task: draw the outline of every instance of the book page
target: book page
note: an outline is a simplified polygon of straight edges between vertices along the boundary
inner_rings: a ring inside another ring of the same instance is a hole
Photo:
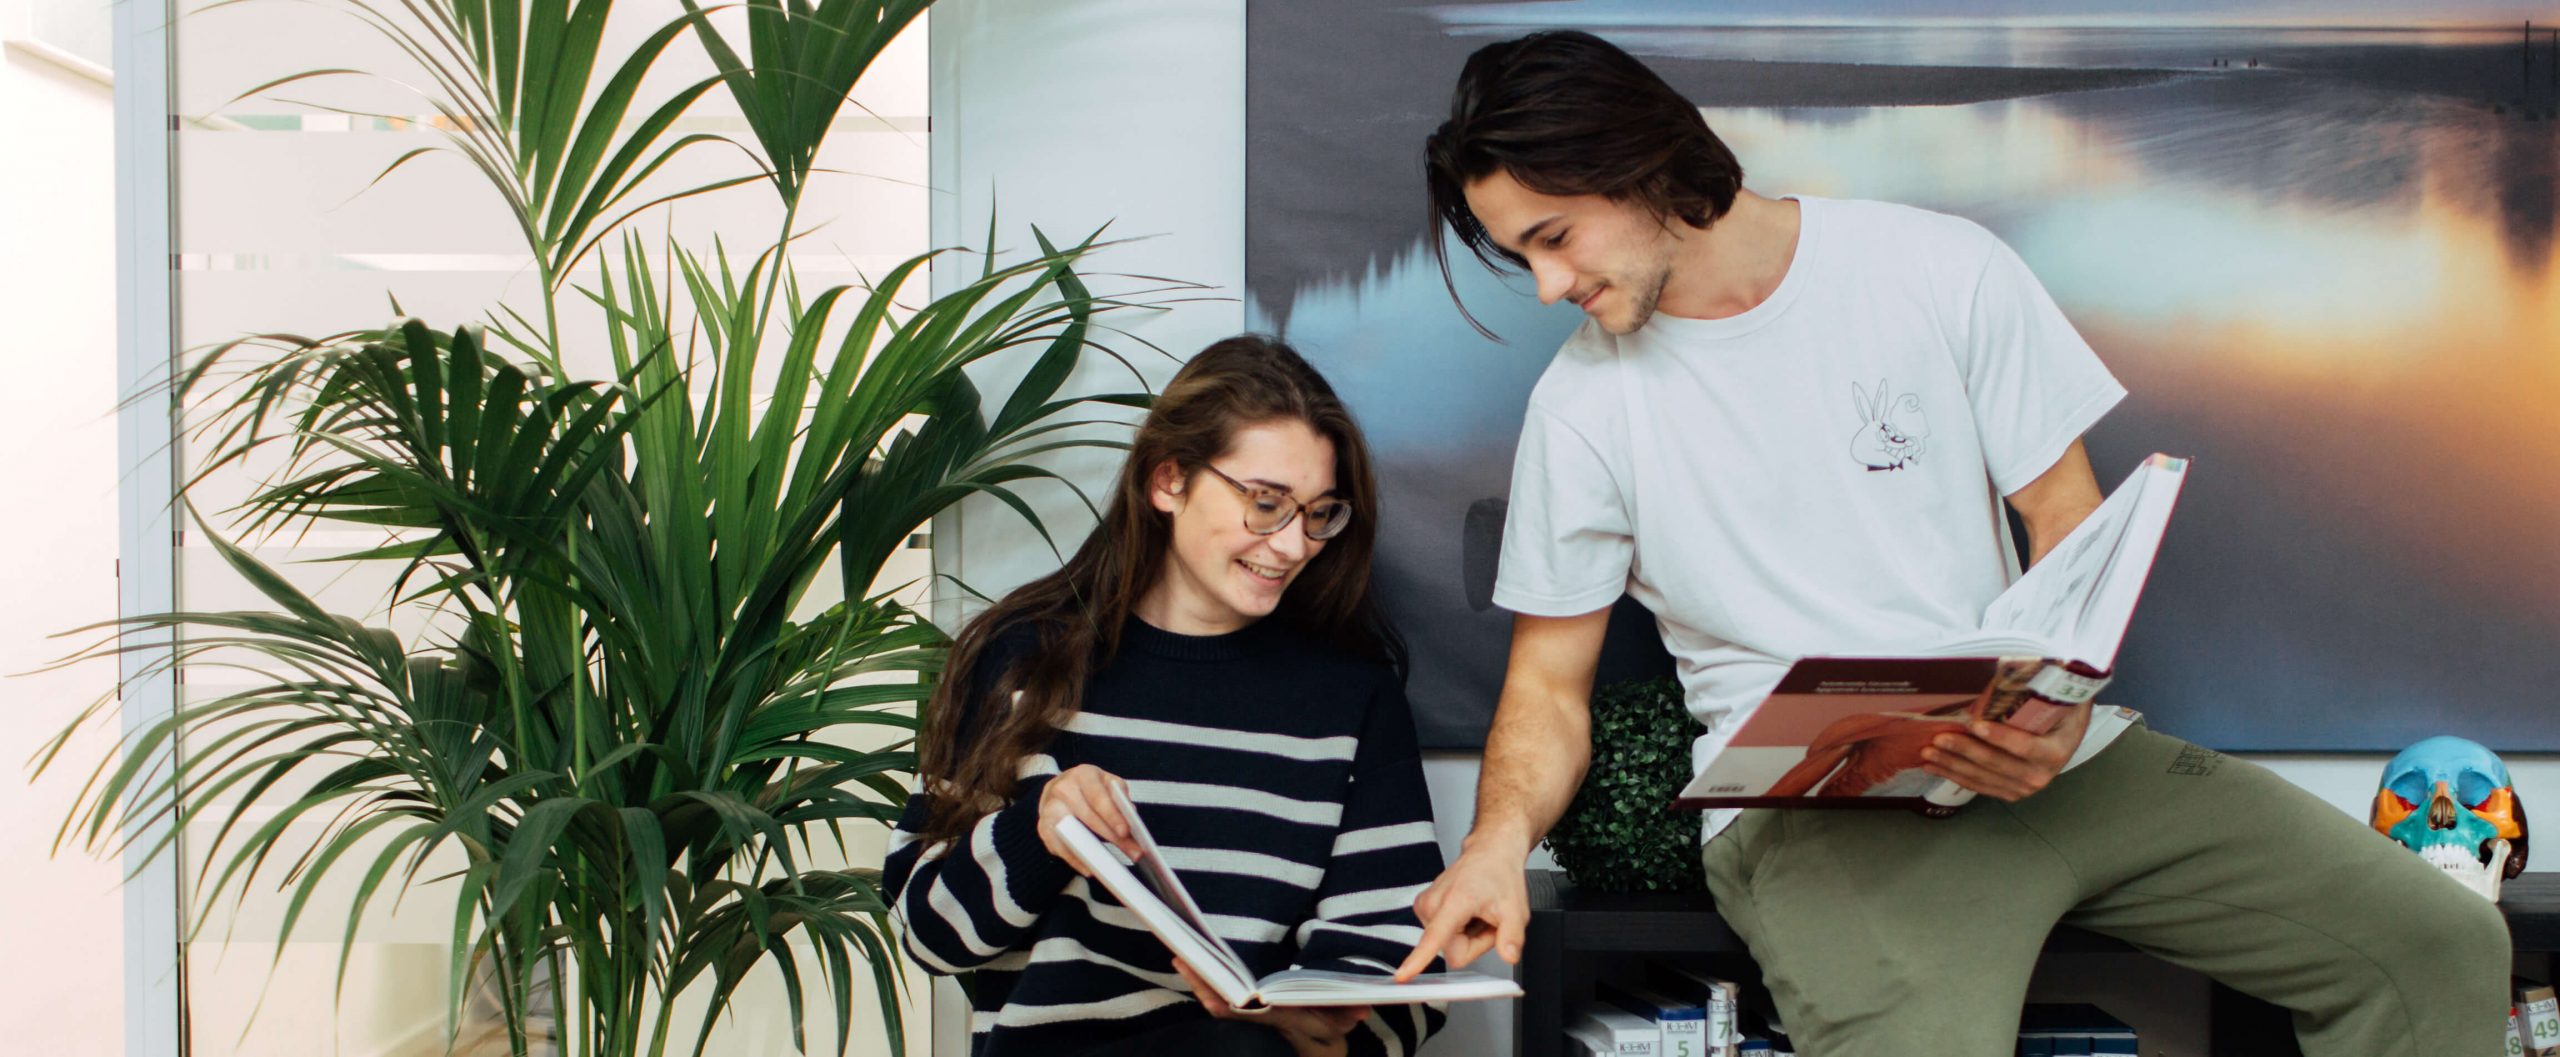
[[[2071,641],[2099,577],[2122,542],[2144,476],[2138,472],[1986,608],[1981,625],[1985,631],[2016,633],[2054,642]]]
[[[2075,626],[2072,656],[2110,672],[2165,535],[2172,512],[2183,487],[2187,461],[2155,453],[2133,475],[2142,482],[2127,514],[2120,541],[2096,577],[2096,584]]]
[[[1115,847],[1097,837],[1079,821],[1069,816],[1055,826],[1060,839],[1091,869],[1094,878],[1186,962],[1232,1005],[1248,1005],[1256,984],[1239,957],[1207,925],[1194,906],[1188,916],[1175,910],[1156,890],[1159,883],[1176,893],[1182,890],[1150,843],[1141,861],[1155,864],[1142,872],[1134,872]],[[1191,902],[1186,892],[1179,897],[1186,905]],[[1155,879],[1142,879],[1143,874],[1157,874]]]
[[[2052,657],[2066,648],[2062,641],[2025,632],[1986,629],[1982,631],[1961,633],[1905,652],[1905,656],[1917,658]]]
[[[1272,974],[1260,983],[1260,994],[1265,1003],[1274,1006],[1380,1005],[1518,997],[1525,992],[1513,981],[1469,970],[1419,974],[1409,982],[1397,985],[1390,976],[1309,969],[1295,969]]]
[[[1228,967],[1242,975],[1247,971],[1242,959],[1231,950],[1217,934],[1204,913],[1167,863],[1138,811],[1122,789],[1115,785],[1111,789],[1115,805],[1131,828],[1132,838],[1142,849],[1142,855],[1130,864],[1138,879],[1143,882],[1206,943],[1214,947]]]
[[[1981,628],[1989,635],[2016,635],[2052,643],[2048,654],[2109,669],[2165,529],[2169,512],[2182,484],[2186,461],[2156,454],[2145,460],[2097,509],[1986,608]]]

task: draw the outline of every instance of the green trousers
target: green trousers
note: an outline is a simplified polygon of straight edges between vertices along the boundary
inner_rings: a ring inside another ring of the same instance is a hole
[[[1702,852],[1717,908],[1750,946],[1800,1054],[1810,1057],[2003,1057],[2013,1052],[2018,1015],[2041,944],[2057,921],[2105,934],[2290,1010],[2306,1057],[2426,1057],[2503,1053],[2511,958],[2505,921],[2495,908],[2401,847],[2265,769],[2135,726],[2097,755],[2018,805],[1980,798],[1945,820],[1894,811],[1749,811]]]

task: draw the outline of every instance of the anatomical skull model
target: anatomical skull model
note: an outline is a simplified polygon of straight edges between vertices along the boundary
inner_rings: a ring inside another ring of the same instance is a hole
[[[2438,736],[2415,743],[2388,762],[2370,816],[2371,825],[2490,900],[2497,899],[2502,881],[2523,873],[2527,858],[2526,814],[2504,763],[2485,747],[2460,737]]]

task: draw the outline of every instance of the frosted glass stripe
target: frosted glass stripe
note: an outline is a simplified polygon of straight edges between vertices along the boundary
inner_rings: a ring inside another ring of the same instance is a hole
[[[206,115],[187,115],[183,120],[195,130],[220,132],[393,133],[411,134],[459,129],[464,123],[439,114],[403,115],[358,115],[319,113],[295,114],[222,113]],[[829,126],[834,132],[922,134],[929,131],[929,117],[921,115],[884,115],[855,114],[838,116]],[[671,126],[670,133],[747,133],[753,131],[743,116],[705,115],[681,118]]]
[[[477,272],[516,273],[533,271],[532,257],[524,254],[414,253],[278,254],[196,252],[173,254],[173,270],[185,272]],[[905,258],[886,255],[792,254],[792,267],[805,274],[839,272],[879,275],[904,262]],[[574,275],[595,273],[592,254],[589,262],[570,272]],[[618,250],[612,255],[617,274],[623,264]],[[652,253],[652,263],[663,263]]]

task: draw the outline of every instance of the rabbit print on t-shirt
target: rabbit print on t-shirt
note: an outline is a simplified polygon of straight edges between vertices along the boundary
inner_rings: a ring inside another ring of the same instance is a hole
[[[1871,471],[1899,470],[1916,461],[1924,451],[1929,428],[1917,395],[1907,393],[1897,397],[1889,389],[1889,380],[1880,380],[1872,399],[1862,385],[1852,382],[1853,404],[1863,423],[1852,438],[1851,456]]]

